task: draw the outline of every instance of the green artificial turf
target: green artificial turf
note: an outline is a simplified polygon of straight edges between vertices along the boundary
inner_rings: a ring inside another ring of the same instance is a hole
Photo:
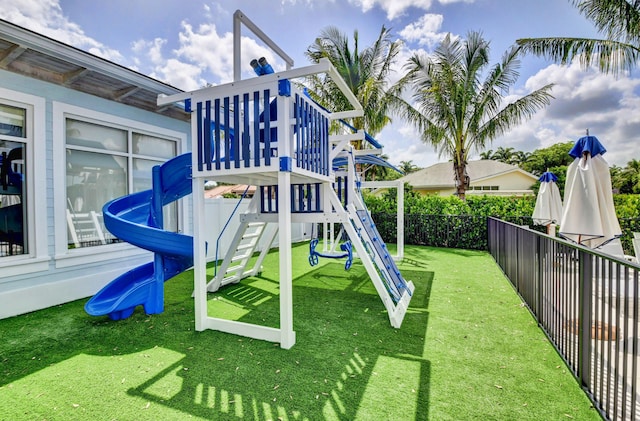
[[[167,282],[164,313],[146,316],[140,308],[128,319],[114,322],[105,317],[90,317],[83,310],[83,300],[0,321],[0,420],[177,420],[190,419],[249,420],[591,420],[601,419],[488,254],[464,250],[406,247],[406,260],[399,265],[405,278],[413,281],[417,288],[401,329],[393,329],[363,266],[356,260],[350,272],[343,269],[344,260],[321,259],[321,265],[311,268],[306,261],[307,244],[294,247],[294,326],[298,343],[286,351],[275,344],[212,331],[195,332],[191,270]],[[273,252],[265,259],[263,274],[209,295],[209,315],[274,326],[278,324],[278,254]]]

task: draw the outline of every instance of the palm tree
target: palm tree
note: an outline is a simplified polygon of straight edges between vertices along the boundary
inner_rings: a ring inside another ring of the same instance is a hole
[[[569,37],[529,38],[520,39],[516,41],[525,51],[540,56],[546,57],[564,64],[570,63],[577,56],[583,68],[587,68],[593,63],[597,64],[600,71],[604,73],[612,72],[617,75],[620,71],[631,70],[636,66],[640,57],[640,2],[636,0],[570,0],[588,20],[592,21],[599,32],[604,35],[605,39],[596,39]]]
[[[419,167],[414,164],[412,160],[408,160],[410,161],[400,161],[399,169],[404,173],[407,174],[414,172],[420,169]]]
[[[305,53],[310,60],[317,63],[321,58],[327,58],[335,67],[364,108],[364,117],[352,119],[349,123],[357,129],[363,129],[373,136],[380,132],[391,120],[389,116],[389,105],[396,100],[394,92],[388,89],[388,77],[396,57],[400,50],[401,45],[400,41],[392,41],[390,31],[383,26],[377,39],[371,46],[359,50],[358,31],[354,32],[353,51],[350,45],[348,37],[334,26],[326,28]],[[313,98],[328,109],[335,110],[341,110],[348,109],[348,102],[332,80],[323,75],[315,75],[307,79],[307,84]]]
[[[499,146],[490,159],[505,163],[512,163],[515,151],[513,147],[505,147]]]
[[[531,155],[531,152],[517,151],[515,151],[512,158],[511,163],[520,167],[528,160]]]
[[[627,163],[626,167],[622,168],[615,166],[611,168],[611,175],[613,187],[619,190],[619,193],[633,194],[640,193],[640,160],[633,159]]]
[[[516,81],[518,76],[520,48],[514,46],[505,52],[500,63],[493,66],[485,73],[489,64],[490,47],[479,32],[470,32],[465,40],[446,37],[430,57],[416,53],[407,64],[408,73],[400,83],[411,86],[416,107],[404,107],[402,115],[417,126],[423,141],[435,147],[441,156],[445,155],[453,160],[454,177],[457,195],[463,200],[470,181],[466,170],[468,154],[474,150],[483,150],[486,144],[531,116],[550,102],[552,84],[547,85],[502,107],[503,96]],[[486,74],[484,81],[479,79]]]
[[[493,155],[493,150],[491,149],[488,150],[480,152],[480,159],[487,160],[491,160]]]
[[[633,159],[627,163],[627,165],[623,171],[624,171],[631,181],[632,189],[631,193],[637,194],[640,193],[640,160]]]

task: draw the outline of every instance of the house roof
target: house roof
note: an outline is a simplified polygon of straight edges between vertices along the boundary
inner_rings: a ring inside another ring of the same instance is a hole
[[[160,114],[185,121],[189,121],[189,114],[176,105],[158,107],[157,98],[159,94],[169,95],[183,92],[182,90],[97,56],[0,19],[0,69],[42,80],[72,89]]]
[[[453,188],[454,184],[453,164],[450,162],[436,164],[409,174],[401,178],[402,181],[408,183],[415,188]],[[471,180],[471,184],[476,184],[488,179],[498,176],[510,173],[520,173],[532,179],[532,184],[536,181],[538,177],[513,165],[508,164],[493,160],[478,160],[476,161],[469,161],[467,165],[467,172]]]
[[[223,197],[224,194],[228,194],[243,195],[246,191],[246,193],[250,198],[254,195],[256,190],[256,186],[249,186],[245,184],[239,184],[235,185],[229,185],[217,186],[211,189],[204,190],[204,198],[212,198]]]

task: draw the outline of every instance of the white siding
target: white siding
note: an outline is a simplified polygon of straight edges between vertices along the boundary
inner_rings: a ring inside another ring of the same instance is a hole
[[[70,251],[66,249],[66,226],[64,196],[64,152],[64,136],[60,134],[61,117],[66,112],[73,112],[176,136],[180,138],[179,152],[187,152],[190,144],[190,127],[188,123],[82,93],[59,86],[0,70],[0,99],[10,99],[33,105],[34,133],[32,180],[38,181],[33,185],[33,205],[29,214],[33,236],[29,255],[0,258],[0,319],[90,296],[117,275],[150,259],[152,255],[127,244],[102,246]],[[191,231],[189,201],[183,201],[181,225],[186,232]]]

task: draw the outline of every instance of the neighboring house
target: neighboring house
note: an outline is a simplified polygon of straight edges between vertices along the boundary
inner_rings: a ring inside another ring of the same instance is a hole
[[[248,198],[253,197],[256,191],[256,186],[252,186],[244,184],[238,184],[234,185],[227,185],[217,186],[204,190],[204,197],[208,199],[215,198],[220,198],[229,195],[238,197],[242,197],[243,195]]]
[[[467,172],[470,178],[470,187],[466,192],[467,196],[477,194],[483,195],[518,196],[533,194],[531,188],[539,178],[515,166],[492,160],[468,161]],[[409,174],[399,179],[412,186],[414,190],[423,194],[450,195],[455,194],[454,173],[452,162],[436,164]]]
[[[0,318],[6,317],[90,296],[122,272],[150,260],[150,253],[112,238],[102,225],[101,210],[105,201],[151,187],[151,167],[189,150],[190,146],[189,114],[178,106],[158,107],[155,102],[158,95],[180,93],[178,89],[93,55],[0,20]],[[165,225],[175,230],[191,231],[187,202],[166,209]]]

